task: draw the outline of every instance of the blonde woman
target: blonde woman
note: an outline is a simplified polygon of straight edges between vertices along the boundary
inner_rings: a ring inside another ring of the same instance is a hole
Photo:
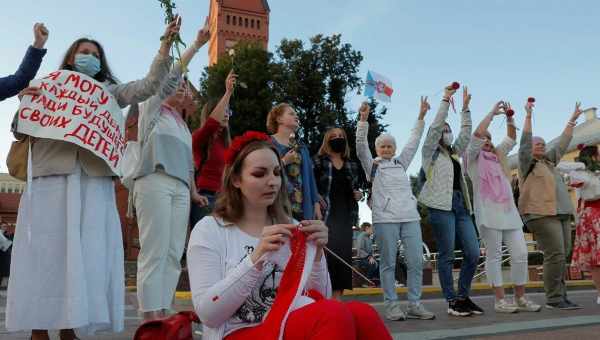
[[[357,225],[358,215],[358,200],[362,199],[359,165],[349,159],[350,151],[345,130],[338,128],[331,128],[325,134],[321,148],[313,160],[315,177],[323,208],[323,218],[329,228],[329,248],[348,263],[352,263],[352,241],[353,235],[352,226]],[[327,263],[332,282],[333,298],[341,298],[344,289],[352,289],[352,274],[351,269],[334,256],[327,253]]]

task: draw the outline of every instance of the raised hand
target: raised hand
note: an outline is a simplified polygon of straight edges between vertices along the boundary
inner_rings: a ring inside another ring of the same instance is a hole
[[[431,107],[428,102],[428,98],[426,95],[425,97],[421,96],[420,103],[419,120],[423,120],[426,114],[431,108]]]
[[[576,102],[575,108],[570,120],[570,121],[575,122],[578,118],[583,112],[581,109],[581,102]]]
[[[43,23],[36,23],[33,28],[34,36],[34,40],[33,47],[40,49],[43,48],[48,39],[49,33],[48,29],[45,27]]]
[[[444,99],[449,100],[455,94],[457,90],[458,89],[451,85],[450,85],[444,88]]]
[[[495,115],[499,115],[504,113],[505,103],[504,101],[497,101],[499,102],[495,103],[491,111],[492,114]]]
[[[227,77],[225,82],[226,92],[228,94],[232,94],[235,88],[235,87],[237,80],[238,75],[234,73],[233,68],[229,73]]]
[[[533,109],[535,106],[535,102],[533,101],[528,100],[525,105],[525,109],[527,116],[531,116],[533,111]]]
[[[370,107],[368,103],[367,102],[363,102],[360,107],[359,110],[360,117],[360,121],[366,122],[367,121],[370,114]]]
[[[469,92],[467,87],[465,86],[464,85],[463,92],[463,109],[461,110],[465,111],[469,110],[469,107],[471,99],[471,95]]]
[[[195,42],[196,47],[199,48],[208,42],[210,38],[210,34],[208,18],[206,18],[204,26],[198,31],[197,36]]]
[[[165,46],[170,47],[179,33],[180,31],[182,21],[180,16],[179,15],[175,15],[174,19],[168,24],[162,37],[161,36],[162,45]]]

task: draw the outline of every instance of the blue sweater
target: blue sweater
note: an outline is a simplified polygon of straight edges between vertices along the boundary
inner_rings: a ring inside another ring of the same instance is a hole
[[[27,87],[30,81],[34,78],[40,67],[43,57],[46,53],[47,49],[40,49],[30,46],[28,49],[22,62],[15,74],[4,77],[0,77],[0,101],[7,99],[16,95],[23,89]]]

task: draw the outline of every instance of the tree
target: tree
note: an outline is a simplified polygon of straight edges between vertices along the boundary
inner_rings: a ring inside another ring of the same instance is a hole
[[[234,57],[227,55],[220,58],[218,63],[210,67],[205,68],[200,80],[200,92],[203,104],[209,101],[218,101],[225,91],[225,79],[232,68],[238,74],[238,85],[230,102],[230,108],[233,114],[230,120],[230,124],[232,136],[238,135],[248,130],[266,131],[266,117],[274,102],[273,94],[270,86],[273,76],[272,54],[266,51],[256,43],[246,42],[241,42],[236,45]],[[199,125],[199,111],[192,124],[193,129]],[[245,88],[239,85],[242,81],[246,86]]]
[[[345,105],[346,95],[353,91],[359,91],[362,84],[358,71],[363,58],[360,52],[353,50],[350,44],[341,42],[341,34],[326,37],[319,35],[311,38],[309,48],[305,49],[303,42],[297,39],[293,40],[284,39],[281,43],[276,52],[277,59],[276,63],[277,71],[273,80],[273,90],[276,102],[286,102],[292,105],[298,113],[301,125],[300,138],[309,148],[312,154],[317,152],[321,144],[323,135],[327,128],[332,126],[347,127],[351,119]]]
[[[226,76],[233,66],[239,77],[239,81],[248,84],[246,89],[238,86],[230,104],[233,112],[230,125],[233,137],[247,130],[266,131],[266,116],[275,103],[286,102],[293,106],[298,113],[301,124],[301,129],[298,135],[307,146],[312,154],[316,154],[321,144],[325,131],[331,127],[339,127],[346,130],[353,159],[356,159],[355,146],[355,133],[358,114],[354,109],[348,110],[345,105],[347,95],[355,91],[359,93],[362,82],[357,72],[363,57],[360,52],[353,50],[350,44],[342,43],[340,34],[327,37],[318,35],[310,39],[310,45],[306,49],[301,39],[283,40],[274,55],[265,51],[257,44],[243,42],[236,45],[234,58],[228,55],[223,56],[218,63],[205,69],[200,80],[200,92],[203,103],[218,100],[224,92],[224,84]],[[369,146],[375,156],[374,139],[385,130],[387,125],[380,123],[387,111],[385,107],[378,109],[376,100],[370,100],[371,112],[369,134]],[[199,121],[199,113],[191,123],[192,128],[197,128]]]

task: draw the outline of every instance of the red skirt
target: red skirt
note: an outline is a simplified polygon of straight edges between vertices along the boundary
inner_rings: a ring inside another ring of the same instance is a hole
[[[573,247],[572,264],[583,271],[589,271],[594,267],[600,267],[600,199],[593,201],[586,201],[578,223],[576,227],[576,234]]]

